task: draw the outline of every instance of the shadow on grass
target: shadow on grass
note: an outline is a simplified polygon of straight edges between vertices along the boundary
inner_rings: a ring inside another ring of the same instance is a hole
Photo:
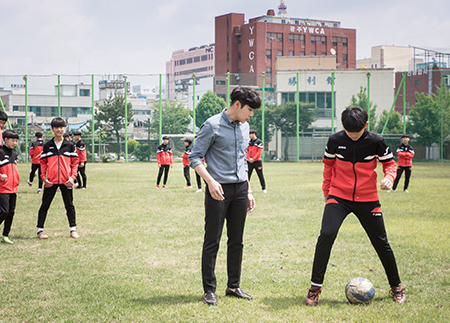
[[[132,299],[132,301],[138,303],[142,305],[176,305],[192,303],[202,303],[202,298],[198,295],[160,295],[152,297],[143,299],[142,298],[136,299]]]
[[[262,299],[261,302],[266,305],[266,309],[276,311],[287,309],[293,307],[303,306],[306,308],[311,308],[305,305],[305,298],[298,296],[298,297],[295,296],[291,297],[267,297]],[[350,304],[348,301],[340,300],[320,299],[318,306],[323,307],[328,307],[332,308],[339,309],[343,307],[354,306],[368,306],[365,304]],[[372,302],[379,302],[383,301],[383,298],[375,298]]]

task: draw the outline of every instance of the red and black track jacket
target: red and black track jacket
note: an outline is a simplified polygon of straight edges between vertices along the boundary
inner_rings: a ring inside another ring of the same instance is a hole
[[[29,152],[32,162],[32,164],[40,164],[40,159],[44,144],[43,140],[37,140],[31,144],[31,147]]]
[[[161,144],[157,149],[157,159],[158,165],[173,165],[173,155],[171,147],[167,145]]]
[[[82,140],[80,139],[75,145],[79,160],[79,163],[84,163],[87,161],[86,150],[86,146]]]
[[[382,137],[374,133],[365,130],[360,138],[356,142],[348,137],[344,130],[330,136],[325,151],[323,159],[324,167],[322,188],[325,196],[332,195],[351,201],[360,202],[378,201],[377,176],[376,169],[377,163],[377,159],[382,163],[384,175],[393,182],[396,176],[396,164],[392,153],[389,148],[385,143]]]
[[[59,150],[57,148],[53,139],[52,139],[46,143],[45,142],[40,162],[41,166],[41,178],[43,179],[47,178],[52,184],[65,184],[69,179],[69,177],[76,178],[78,169],[78,157],[75,146],[71,141],[64,139]]]
[[[412,165],[412,158],[413,158],[415,154],[412,146],[408,145],[404,145],[403,142],[401,145],[397,147],[398,162],[398,166],[401,167],[411,167]]]
[[[185,152],[182,157],[183,165],[183,167],[185,167],[189,165],[190,165],[190,163],[188,159],[189,155],[190,155],[192,150],[192,146],[190,145],[186,147]]]
[[[8,178],[4,181],[0,181],[0,194],[9,194],[16,193],[19,185],[20,179],[19,174],[16,163],[17,163],[17,155],[14,151],[3,145],[0,149],[0,176],[6,174]]]
[[[258,138],[254,139],[256,140],[251,140],[249,141],[249,145],[247,149],[247,160],[252,159],[255,161],[260,161],[262,160],[261,155],[262,157],[263,145],[262,141]]]

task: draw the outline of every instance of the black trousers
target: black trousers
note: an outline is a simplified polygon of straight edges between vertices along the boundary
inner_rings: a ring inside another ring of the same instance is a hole
[[[159,167],[159,171],[157,179],[157,185],[161,184],[160,183],[163,172],[164,172],[164,177],[163,184],[166,185],[168,177],[169,169],[170,169],[170,165],[162,165]]]
[[[31,167],[31,169],[29,177],[29,182],[31,182],[32,183],[34,179],[36,170],[38,170],[38,180],[39,178],[38,187],[40,189],[42,189],[43,181],[41,177],[41,173],[40,164],[32,164]]]
[[[262,169],[262,161],[254,161],[253,163],[247,162],[248,164],[248,178],[250,182],[250,180],[253,170],[256,170],[256,172],[259,178],[260,184],[263,190],[266,189],[266,186],[264,177]]]
[[[3,236],[9,236],[10,231],[12,224],[15,211],[17,195],[16,193],[2,193],[4,194],[0,194],[0,224],[4,222],[5,222],[3,232]]]
[[[316,246],[311,282],[317,284],[322,284],[331,252],[332,246],[337,236],[340,227],[347,215],[352,212],[356,215],[367,234],[381,261],[387,275],[390,286],[399,286],[400,280],[394,254],[389,244],[386,233],[380,205],[379,201],[371,202],[354,202],[331,196],[329,196],[323,213],[322,226]],[[357,253],[359,250],[353,250]]]
[[[205,197],[205,231],[202,255],[202,271],[203,287],[205,292],[215,292],[216,286],[215,266],[225,219],[227,222],[227,233],[228,237],[227,246],[227,261],[228,287],[232,288],[236,288],[240,286],[241,267],[243,251],[243,236],[246,217],[247,213],[248,199],[247,193],[248,189],[248,182],[244,182],[233,184],[222,184],[225,200],[221,201],[213,199],[208,190],[208,186],[206,186]]]
[[[405,172],[405,177],[404,186],[404,190],[408,190],[407,189],[409,185],[411,174],[411,167],[409,167],[399,166],[397,169],[397,173],[395,181],[394,181],[392,189],[395,190],[396,190],[397,187],[401,177],[403,173],[404,170]]]
[[[202,179],[201,176],[196,172],[195,171],[197,184],[198,189],[201,189],[202,187],[202,183],[201,185],[202,181],[201,183]]]
[[[87,177],[86,176],[85,172],[86,166],[86,162],[84,162],[84,166],[82,168],[79,163],[78,170],[78,172],[76,180],[78,183],[78,187],[82,187],[86,188]],[[80,176],[81,174],[81,178]],[[82,182],[81,180],[82,178]]]
[[[69,227],[76,227],[76,218],[75,209],[73,203],[73,189],[67,187],[63,184],[55,184],[50,187],[44,187],[42,202],[41,206],[38,212],[38,217],[37,228],[44,228],[44,225],[48,211],[48,210],[55,195],[59,186],[61,193],[65,205],[66,213],[69,223]]]
[[[188,165],[186,166],[184,166],[184,176],[186,180],[187,186],[191,186],[190,173],[190,166]]]

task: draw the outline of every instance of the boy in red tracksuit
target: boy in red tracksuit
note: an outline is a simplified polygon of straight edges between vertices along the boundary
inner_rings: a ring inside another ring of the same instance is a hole
[[[185,188],[192,188],[190,178],[190,163],[188,159],[189,155],[191,154],[192,148],[192,140],[189,138],[185,138],[184,142],[185,146],[185,151],[182,157],[183,165],[184,176],[186,180],[186,184]]]
[[[75,209],[73,203],[73,187],[74,181],[77,175],[78,163],[78,157],[75,146],[71,141],[63,138],[63,134],[65,129],[65,123],[64,119],[58,117],[51,120],[51,126],[55,136],[45,144],[41,156],[41,177],[44,182],[44,191],[41,206],[38,213],[37,236],[40,239],[48,239],[48,236],[43,232],[44,225],[48,210],[58,188],[60,189],[63,198],[70,229],[70,236],[75,239],[79,238],[76,228],[76,218]]]
[[[13,150],[16,146],[19,138],[18,134],[12,130],[5,130],[3,137],[5,144],[0,149],[0,224],[5,222],[1,241],[2,243],[13,244],[13,242],[9,239],[9,235],[15,211],[17,196],[17,192],[20,179],[16,163],[17,163],[17,155]]]
[[[404,192],[409,193],[407,189],[408,188],[411,175],[412,161],[413,156],[414,158],[414,151],[413,147],[409,145],[410,137],[406,134],[401,136],[402,144],[397,147],[398,162],[397,175],[393,185],[392,190],[387,192],[395,192],[403,172],[404,171],[405,173]]]
[[[78,174],[76,179],[77,183],[77,189],[86,189],[86,184],[87,178],[85,172],[86,164],[87,160],[86,151],[86,147],[85,143],[81,140],[81,132],[79,131],[75,131],[74,134],[74,138],[76,142],[75,147],[76,145],[76,150],[78,155],[79,161],[78,170]]]
[[[312,272],[311,286],[305,299],[306,305],[313,306],[317,305],[332,247],[341,225],[348,214],[354,212],[367,234],[381,261],[387,275],[394,301],[404,303],[406,299],[400,280],[395,258],[387,238],[377,188],[377,158],[383,166],[384,177],[380,183],[380,189],[385,190],[390,189],[395,178],[395,163],[393,155],[384,141],[379,135],[366,130],[368,123],[368,116],[366,111],[359,107],[349,107],[343,111],[341,120],[345,130],[330,135],[323,158],[324,167],[322,187],[326,201],[320,234],[316,246]]]
[[[159,169],[157,180],[156,188],[159,188],[160,181],[163,173],[164,172],[163,188],[167,188],[166,184],[167,184],[168,175],[170,167],[173,167],[173,155],[172,150],[170,146],[168,146],[169,139],[167,136],[163,136],[162,141],[164,143],[157,148],[157,161]]]
[[[40,132],[36,132],[35,136],[36,140],[36,141],[31,144],[31,147],[29,152],[32,163],[29,177],[28,184],[31,188],[35,175],[37,169],[38,171],[38,189],[37,193],[41,193],[42,192],[42,188],[43,182],[41,176],[40,159],[44,144],[43,139],[43,134]]]
[[[259,179],[263,192],[263,193],[267,193],[264,176],[262,169],[262,160],[263,144],[261,140],[256,136],[256,130],[250,128],[249,135],[250,139],[249,144],[247,151],[248,175],[248,181],[250,181],[253,170],[255,169]]]

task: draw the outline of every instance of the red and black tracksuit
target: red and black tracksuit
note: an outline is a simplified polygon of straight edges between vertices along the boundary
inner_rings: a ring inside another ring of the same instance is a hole
[[[395,191],[398,185],[398,183],[401,177],[403,172],[405,172],[404,190],[407,190],[410,181],[412,164],[412,159],[415,155],[413,147],[409,145],[404,145],[403,143],[397,147],[398,165],[397,171],[397,175],[392,188]]]
[[[377,159],[381,162],[385,177],[393,181],[395,177],[395,163],[393,155],[384,141],[379,135],[365,130],[362,135],[357,141],[353,141],[343,130],[330,136],[325,151],[323,159],[324,167],[322,189],[327,200],[323,215],[321,231],[316,247],[311,281],[313,285],[322,285],[333,244],[337,236],[340,227],[347,215],[352,212],[356,215],[368,236],[380,259],[385,270],[391,287],[400,285],[400,280],[394,254],[389,244],[386,233],[377,188]]]
[[[266,189],[265,181],[262,169],[262,159],[263,145],[262,141],[258,138],[254,140],[250,140],[249,145],[247,151],[248,176],[248,181],[250,181],[253,170],[256,170],[260,183],[262,190]],[[250,162],[249,159],[253,159],[253,162]]]
[[[78,184],[77,188],[86,188],[87,177],[86,176],[85,172],[86,164],[87,160],[86,147],[85,143],[80,139],[75,145],[79,160],[78,171],[78,173],[76,179]]]
[[[38,181],[39,179],[38,188],[42,190],[42,186],[43,182],[41,176],[40,159],[44,144],[43,140],[41,139],[36,141],[31,144],[31,147],[29,152],[32,163],[29,178],[29,183],[33,182],[35,175],[37,169],[38,171]]]
[[[159,185],[163,173],[164,171],[164,177],[163,184],[166,185],[168,177],[169,170],[171,165],[173,165],[173,155],[171,147],[168,145],[161,144],[157,149],[157,162],[160,167],[159,166],[159,171],[157,179],[157,185]]]
[[[76,227],[76,218],[75,209],[73,203],[73,192],[72,187],[66,187],[64,184],[68,181],[70,176],[74,181],[77,175],[78,163],[78,157],[75,146],[71,141],[64,139],[58,150],[53,138],[45,144],[41,156],[41,176],[43,180],[46,178],[54,185],[48,187],[44,185],[44,192],[41,206],[38,213],[38,221],[37,225],[38,229],[43,229],[48,210],[58,188],[60,188],[64,203],[70,228]]]
[[[14,151],[3,145],[0,149],[0,175],[1,177],[4,173],[7,177],[5,181],[0,181],[0,224],[4,222],[3,236],[9,236],[9,235],[15,212],[18,186],[20,181],[19,173],[17,167],[17,155]]]
[[[187,186],[191,186],[190,173],[190,163],[188,159],[189,155],[190,155],[192,150],[192,146],[191,145],[187,145],[184,153],[182,157],[184,174],[186,180]]]

